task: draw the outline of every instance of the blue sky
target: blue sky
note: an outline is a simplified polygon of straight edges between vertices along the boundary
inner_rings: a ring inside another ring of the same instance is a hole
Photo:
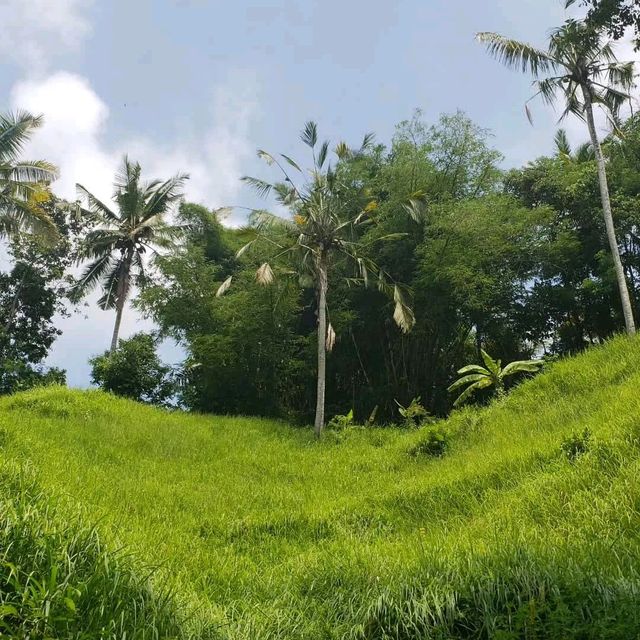
[[[211,207],[252,202],[252,197],[239,182],[239,176],[264,171],[254,154],[257,147],[299,155],[297,133],[307,119],[316,120],[324,136],[356,143],[369,130],[388,143],[396,124],[420,107],[429,122],[442,113],[463,109],[477,123],[494,131],[496,147],[504,153],[506,166],[518,165],[551,150],[555,125],[553,112],[536,103],[534,128],[527,122],[522,106],[530,94],[530,80],[491,60],[474,40],[475,31],[492,30],[542,45],[549,30],[567,18],[562,0],[401,0],[391,2],[356,0],[285,0],[268,2],[197,0],[4,0],[0,1],[0,85],[6,109],[21,107],[44,114],[46,123],[26,152],[31,157],[44,157],[58,164],[63,175],[54,188],[62,196],[74,198],[76,181],[108,198],[113,173],[124,152],[141,161],[147,176],[164,178],[181,170],[191,173],[187,196]],[[87,358],[108,346],[113,316],[90,305],[83,312],[61,322],[65,335],[56,343],[49,362],[67,368],[70,385],[88,384]],[[151,326],[129,310],[124,323],[124,335]],[[584,140],[581,124],[569,122],[567,127],[574,140]],[[163,353],[170,362],[179,360],[179,350],[168,345]]]

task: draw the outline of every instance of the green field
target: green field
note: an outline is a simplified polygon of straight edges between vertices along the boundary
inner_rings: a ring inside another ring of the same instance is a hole
[[[640,629],[640,340],[620,338],[576,358],[560,362],[488,408],[461,410],[440,427],[450,435],[450,446],[442,458],[408,455],[427,430],[353,429],[315,441],[310,430],[261,419],[167,413],[103,394],[50,388],[5,398],[0,404],[4,545],[4,559],[17,565],[36,561],[5,544],[10,527],[18,538],[26,520],[16,516],[16,492],[37,510],[40,525],[59,536],[53,542],[64,547],[69,528],[96,525],[97,565],[101,554],[114,554],[140,604],[126,638],[145,626],[144,615],[159,616],[155,634],[254,640],[309,638],[414,639],[429,638],[637,638]],[[591,432],[583,454],[572,457],[563,452],[562,442],[586,429]],[[93,603],[78,596],[67,613],[78,629]],[[126,637],[114,628],[103,637]],[[155,569],[148,581],[141,578],[150,566]],[[105,584],[116,579],[105,570]]]

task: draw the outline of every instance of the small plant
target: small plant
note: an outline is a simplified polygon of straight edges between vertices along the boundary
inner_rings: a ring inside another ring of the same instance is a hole
[[[396,400],[395,401],[398,406],[398,410],[403,419],[405,428],[416,428],[430,415],[422,404],[420,396],[417,397],[413,398],[409,405],[405,407]]]
[[[354,425],[353,409],[345,415],[336,415],[331,419],[327,425],[328,430],[338,431],[342,431]]]
[[[439,427],[432,427],[426,432],[426,436],[419,441],[416,445],[409,449],[408,454],[412,457],[416,458],[425,457],[442,457],[446,452],[449,445],[449,434]]]
[[[572,462],[589,451],[591,447],[591,433],[587,427],[582,433],[575,433],[565,439],[561,444],[561,449],[568,460]]]

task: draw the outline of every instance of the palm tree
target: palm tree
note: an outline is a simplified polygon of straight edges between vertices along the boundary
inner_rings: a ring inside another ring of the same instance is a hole
[[[314,429],[317,436],[321,435],[325,419],[326,354],[333,346],[336,334],[327,319],[327,296],[330,274],[337,261],[345,259],[355,265],[357,277],[349,278],[349,282],[367,285],[373,275],[378,289],[391,296],[395,302],[394,319],[403,332],[408,332],[415,322],[413,314],[406,302],[402,287],[392,281],[386,273],[362,253],[363,247],[359,240],[360,229],[372,221],[370,215],[375,209],[375,203],[363,194],[349,194],[347,187],[341,179],[340,167],[333,168],[327,161],[329,153],[329,141],[318,146],[317,124],[308,122],[301,135],[302,141],[311,149],[313,162],[309,180],[298,189],[286,166],[303,175],[301,167],[289,157],[281,154],[281,160],[261,149],[257,154],[271,165],[276,164],[284,180],[272,184],[256,178],[246,177],[242,179],[255,188],[259,195],[266,196],[273,192],[280,204],[285,206],[294,214],[292,221],[261,210],[253,212],[250,218],[250,227],[253,237],[237,254],[241,255],[252,247],[267,246],[269,258],[258,268],[256,276],[259,283],[269,285],[275,276],[272,266],[285,256],[296,265],[294,272],[302,285],[315,287],[317,297],[317,391]],[[366,152],[374,138],[368,133],[359,149],[354,151],[341,142],[334,151],[339,161]],[[222,295],[231,285],[231,276],[220,287],[217,295]],[[387,240],[403,234],[390,234],[377,240]]]
[[[13,236],[21,229],[27,227],[36,232],[40,232],[55,237],[56,228],[50,217],[40,205],[51,198],[47,185],[57,178],[57,169],[50,163],[43,161],[29,161],[19,160],[19,156],[25,144],[30,138],[34,130],[42,126],[43,120],[41,116],[34,116],[24,110],[0,116],[0,236]]]
[[[627,333],[635,334],[635,326],[630,298],[617,241],[610,200],[605,161],[595,126],[594,105],[602,108],[615,126],[621,106],[630,99],[630,92],[634,82],[634,62],[618,62],[611,43],[604,34],[603,30],[579,21],[570,20],[552,33],[546,51],[494,33],[478,33],[476,39],[486,44],[489,53],[509,67],[530,73],[538,90],[534,97],[540,95],[547,104],[554,103],[558,95],[564,96],[565,106],[561,119],[572,114],[586,121],[597,163],[599,183],[607,237],[613,260]]]
[[[487,388],[494,387],[499,398],[505,395],[504,379],[512,374],[527,372],[532,373],[537,372],[544,363],[540,360],[530,361],[514,361],[502,368],[500,360],[495,360],[488,355],[486,351],[480,350],[485,366],[473,364],[464,367],[458,370],[458,375],[462,376],[449,387],[447,391],[452,392],[462,387],[467,386],[454,402],[454,406],[458,406],[470,398],[476,391]]]
[[[569,141],[565,129],[559,129],[556,133],[554,140],[558,156],[567,163],[572,164],[580,164],[595,160],[595,155],[591,142],[586,142],[573,149]]]
[[[116,309],[116,317],[110,349],[112,353],[116,349],[123,311],[132,284],[144,285],[145,273],[144,255],[148,250],[170,247],[182,228],[167,224],[165,216],[183,195],[182,189],[188,176],[182,173],[166,181],[155,180],[147,183],[141,181],[141,166],[125,157],[121,172],[116,176],[113,199],[118,208],[116,213],[81,185],[77,185],[79,197],[86,203],[86,213],[100,226],[88,233],[79,253],[79,262],[91,260],[74,285],[73,297],[77,300],[83,297],[100,283],[103,293],[97,304],[103,309]]]

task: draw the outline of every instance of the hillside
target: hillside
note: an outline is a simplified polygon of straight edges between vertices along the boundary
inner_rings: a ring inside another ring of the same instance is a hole
[[[96,524],[98,534],[110,549],[126,548],[132,567],[158,566],[151,579],[160,594],[171,588],[174,596],[164,604],[179,616],[184,634],[239,639],[348,638],[373,639],[466,638],[635,638],[640,631],[640,340],[620,338],[580,356],[556,364],[546,373],[517,387],[506,400],[485,409],[460,411],[440,427],[450,435],[450,446],[441,458],[408,455],[425,438],[426,430],[356,429],[315,442],[310,431],[260,419],[170,414],[102,394],[51,388],[5,398],[0,403],[3,465],[31,474],[57,515]],[[573,455],[563,452],[562,443],[587,429],[592,436],[575,444]],[[2,489],[6,501],[14,489],[4,473]]]

